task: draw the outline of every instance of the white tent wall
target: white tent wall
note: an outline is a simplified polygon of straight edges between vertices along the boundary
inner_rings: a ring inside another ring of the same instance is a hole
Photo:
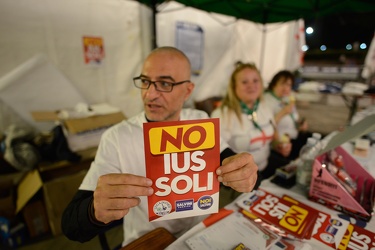
[[[228,76],[233,68],[227,66],[232,63],[234,59],[233,47],[233,39],[235,36],[235,18],[209,13],[188,7],[183,8],[178,3],[171,2],[160,11],[157,16],[157,42],[158,46],[175,46],[176,23],[179,21],[195,24],[202,27],[204,36],[203,65],[201,73],[197,76],[192,76],[192,80],[195,84],[195,89],[192,97],[189,101],[200,101],[213,96],[218,96],[223,94],[223,87],[228,81]],[[221,18],[221,21],[228,24],[224,26],[217,18]]]
[[[362,72],[362,77],[366,79],[370,86],[373,87],[375,83],[371,81],[375,81],[375,32],[374,35],[370,45],[367,53],[366,56],[364,64],[364,68]]]
[[[140,111],[142,107],[139,92],[132,86],[132,78],[140,72],[141,62],[151,49],[151,31],[152,17],[149,9],[135,1],[113,0],[73,0],[59,1],[37,0],[30,1],[26,0],[18,0],[12,1],[0,0],[0,78],[37,54],[44,54],[49,61],[69,79],[90,104],[105,102],[109,103],[122,109],[127,117]],[[105,57],[101,64],[96,66],[85,64],[84,60],[83,41],[83,36],[99,37],[103,39]],[[41,92],[40,98],[43,98],[43,90],[36,90]],[[0,119],[7,117],[0,114]]]
[[[43,54],[76,88],[89,104],[105,102],[118,107],[129,117],[140,111],[142,107],[138,89],[133,87],[132,78],[140,73],[141,63],[151,49],[152,23],[152,11],[136,1],[120,0],[69,0],[61,1],[35,0],[0,0],[0,79],[26,61],[38,54]],[[224,94],[233,65],[238,60],[256,63],[259,68],[262,59],[261,71],[265,84],[269,81],[273,74],[284,68],[295,70],[299,62],[293,63],[295,56],[295,43],[291,42],[295,36],[297,21],[275,24],[267,24],[264,38],[262,31],[263,25],[226,16],[210,13],[179,5],[174,1],[162,5],[157,16],[157,46],[169,45],[175,46],[176,21],[191,22],[202,27],[204,32],[204,44],[203,67],[200,75],[191,77],[196,84],[196,89],[188,105],[192,105],[192,101],[200,101],[207,98]],[[101,64],[96,66],[84,64],[83,36],[102,37],[105,55]],[[7,117],[1,114],[5,109],[0,107],[0,119]],[[262,41],[265,41],[264,51],[262,47]],[[43,90],[36,90],[41,92],[41,99]]]
[[[286,43],[286,53],[285,60],[284,64],[286,69],[293,71],[297,69],[303,65],[304,59],[304,51],[303,53],[302,48],[305,44],[306,46],[305,33],[305,28],[304,21],[301,19],[294,22],[292,22],[287,32],[288,32]]]
[[[181,21],[195,24],[203,28],[204,34],[204,54],[203,58],[204,65],[200,75],[192,78],[196,85],[196,89],[192,98],[195,101],[201,101],[210,97],[223,95],[225,92],[235,61],[254,62],[261,71],[265,87],[274,74],[281,70],[286,69],[294,71],[301,65],[301,60],[303,53],[300,49],[304,43],[304,32],[300,33],[304,24],[303,20],[299,20],[283,23],[267,24],[265,25],[243,20],[234,21],[233,17],[231,17],[209,13],[181,5],[175,2],[170,2],[167,4],[162,5],[157,16],[157,42],[158,46],[162,46],[166,45],[175,46],[175,38],[176,22]]]
[[[274,74],[281,70],[287,69],[293,71],[297,69],[301,66],[301,62],[300,58],[302,53],[301,49],[302,45],[296,40],[296,33],[300,30],[295,27],[300,27],[302,20],[297,21],[292,21],[284,23],[266,24],[264,28],[263,34],[258,34],[258,36],[264,36],[264,40],[265,44],[263,48],[259,48],[258,51],[260,52],[259,57],[255,62],[260,67],[264,83],[267,87]]]

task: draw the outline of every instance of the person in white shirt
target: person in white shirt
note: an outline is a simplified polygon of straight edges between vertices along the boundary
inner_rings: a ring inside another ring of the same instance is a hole
[[[254,64],[237,62],[234,70],[231,75],[226,94],[220,106],[212,112],[211,117],[215,117],[220,118],[221,132],[223,139],[227,141],[230,147],[237,152],[248,152],[252,154],[261,174],[261,178],[265,179],[273,175],[277,167],[284,166],[282,160],[290,154],[291,146],[288,141],[281,143],[275,125],[274,117],[272,112],[267,106],[262,99],[263,85],[259,71]],[[272,148],[282,156],[279,162],[270,162],[271,150]]]
[[[190,81],[191,69],[190,62],[184,53],[173,47],[161,47],[152,51],[145,61],[140,76],[133,78],[135,87],[140,88],[144,106],[143,112],[110,128],[103,135],[95,159],[75,196],[65,210],[62,219],[62,231],[69,239],[84,242],[89,240],[110,227],[111,223],[123,219],[124,235],[123,246],[158,227],[164,227],[171,233],[178,237],[201,220],[201,217],[193,217],[155,222],[148,222],[147,196],[153,195],[152,180],[145,177],[144,143],[143,136],[143,123],[155,121],[173,121],[208,118],[207,114],[202,111],[187,109],[183,109],[183,104],[190,97],[195,85]],[[215,170],[222,185],[232,188],[239,192],[251,192],[255,186],[257,179],[257,167],[249,153],[235,154],[222,139],[220,145],[220,155],[221,165]]]
[[[305,119],[300,117],[296,107],[296,101],[292,89],[294,82],[294,77],[293,73],[287,70],[282,70],[275,74],[268,86],[268,87],[264,94],[264,100],[266,104],[272,111],[280,136],[286,135],[290,138],[292,145],[292,149],[289,158],[292,160],[298,157],[301,147],[306,144],[307,138],[311,136],[311,134],[308,130],[308,124]]]

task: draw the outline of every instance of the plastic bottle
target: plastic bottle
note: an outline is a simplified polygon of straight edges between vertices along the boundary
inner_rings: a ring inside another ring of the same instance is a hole
[[[313,134],[312,132],[312,137],[316,139],[317,141],[321,140],[322,136],[320,133],[314,132]]]
[[[315,132],[313,132],[311,137],[316,139],[316,142],[317,146],[319,149],[320,151],[323,147],[322,140],[322,134]]]
[[[300,162],[299,166],[297,168],[296,177],[296,181],[297,185],[298,185],[306,191],[309,189],[311,181],[312,175],[312,169],[315,157],[316,157],[320,150],[320,145],[315,138],[312,137],[308,138],[307,143],[301,148],[299,157],[301,161]]]

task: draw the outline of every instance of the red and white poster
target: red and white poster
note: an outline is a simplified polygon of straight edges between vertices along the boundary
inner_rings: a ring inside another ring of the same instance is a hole
[[[292,238],[303,239],[310,239],[315,222],[319,215],[319,211],[301,202],[297,203],[283,198],[278,197],[260,188],[254,192],[252,192],[247,196],[237,201],[237,205],[250,212],[258,218],[265,222],[278,228],[286,237],[291,236]]]
[[[101,65],[105,55],[104,50],[104,43],[102,38],[100,37],[90,37],[86,36],[82,38],[84,39],[83,40],[84,58],[85,64],[92,65]]]
[[[153,181],[154,194],[148,197],[148,203],[149,221],[157,221],[195,216],[214,213],[218,212],[219,202],[219,184],[215,170],[220,166],[220,150],[219,121],[216,117],[212,119],[206,119],[172,122],[151,122],[143,124],[144,132],[145,158],[146,166],[146,176]]]

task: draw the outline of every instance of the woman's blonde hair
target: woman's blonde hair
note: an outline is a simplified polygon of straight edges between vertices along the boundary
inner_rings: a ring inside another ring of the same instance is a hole
[[[236,85],[236,77],[238,73],[247,68],[254,70],[257,72],[260,78],[261,84],[263,89],[263,85],[261,76],[260,72],[254,63],[244,63],[240,61],[239,61],[235,63],[235,68],[231,75],[227,89],[226,94],[223,99],[221,106],[221,110],[223,110],[225,106],[226,108],[227,106],[228,110],[234,112],[237,117],[242,124],[241,113],[241,109],[240,100],[235,91]]]

